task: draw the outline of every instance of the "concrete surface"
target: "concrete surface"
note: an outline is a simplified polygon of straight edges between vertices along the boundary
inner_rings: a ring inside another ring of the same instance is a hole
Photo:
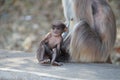
[[[79,63],[63,63],[63,66],[62,66],[56,67],[58,66],[42,65],[38,64],[37,60],[35,58],[35,54],[33,53],[28,53],[17,51],[10,51],[0,50],[0,80],[120,80],[120,66],[119,66],[112,64],[95,64],[91,63],[87,64]]]

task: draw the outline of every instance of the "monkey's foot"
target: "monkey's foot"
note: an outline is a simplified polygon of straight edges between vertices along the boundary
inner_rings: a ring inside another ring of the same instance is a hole
[[[50,64],[54,66],[60,66],[64,64],[62,64],[57,62],[54,62]]]
[[[42,64],[50,64],[50,59],[46,59],[40,62]]]

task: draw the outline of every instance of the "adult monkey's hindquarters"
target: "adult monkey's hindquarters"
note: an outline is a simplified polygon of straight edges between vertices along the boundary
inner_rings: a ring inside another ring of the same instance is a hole
[[[116,24],[114,15],[111,8],[106,1],[106,0],[67,0],[69,3],[69,1],[73,4],[70,5],[72,6],[71,13],[68,13],[67,16],[72,16],[69,14],[72,14],[73,20],[75,24],[72,30],[70,25],[70,31],[69,31],[71,34],[70,46],[68,45],[66,49],[70,48],[69,49],[69,52],[71,61],[78,62],[106,62],[114,46],[116,38]],[[63,4],[64,11],[68,11],[64,9],[70,9],[70,7],[68,8],[65,7],[68,5],[64,6]],[[66,0],[62,0],[64,1]],[[67,38],[66,40],[68,40]]]

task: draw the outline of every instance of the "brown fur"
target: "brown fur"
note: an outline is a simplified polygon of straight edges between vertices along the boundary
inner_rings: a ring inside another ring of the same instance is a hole
[[[73,11],[75,15],[74,19],[73,17],[75,23],[78,23],[73,27],[72,31],[70,31],[71,33],[69,53],[70,55],[71,61],[76,62],[106,62],[113,48],[116,38],[116,25],[114,15],[110,7],[107,3],[106,0],[74,0],[73,3]],[[67,47],[69,47],[68,45]]]

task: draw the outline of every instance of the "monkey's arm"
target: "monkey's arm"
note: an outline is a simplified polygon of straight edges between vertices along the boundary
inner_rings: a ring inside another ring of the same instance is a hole
[[[61,46],[63,42],[63,38],[61,36],[60,41],[57,45],[57,53],[59,56],[60,52]]]
[[[47,41],[51,35],[50,31],[46,36],[45,34],[45,36],[40,42],[40,44],[44,44],[46,41],[47,43]]]
[[[58,44],[57,47],[57,54],[61,53],[60,52],[60,44]]]

